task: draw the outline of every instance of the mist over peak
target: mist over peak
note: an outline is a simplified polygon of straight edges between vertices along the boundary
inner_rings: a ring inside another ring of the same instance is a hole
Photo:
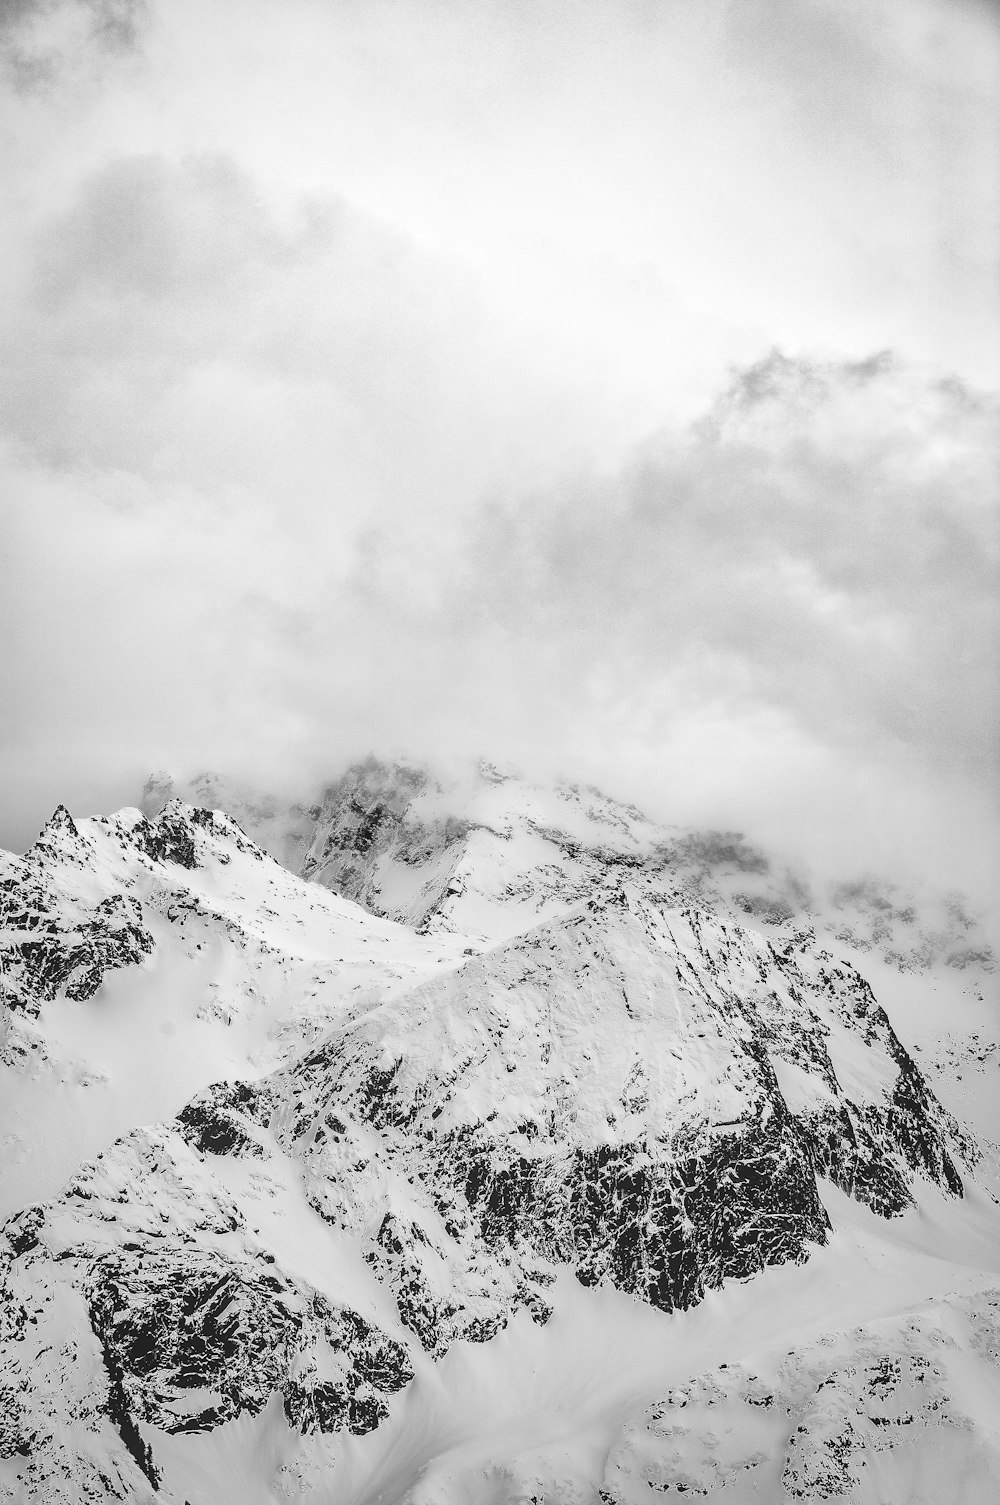
[[[492,3],[460,14],[417,1],[352,17],[348,7],[252,3],[235,50],[217,4],[49,1],[4,10],[3,58],[22,80],[0,103],[6,138],[0,343],[9,377],[0,394],[0,475],[5,497],[0,616],[3,635],[0,840],[23,848],[57,802],[109,810],[129,798],[150,767],[219,768],[268,790],[304,788],[373,747],[407,746],[430,762],[478,754],[621,791],[668,820],[757,832],[830,868],[931,874],[984,891],[995,885],[998,649],[995,306],[994,20],[983,7],[793,5],[767,23],[725,8],[588,7],[582,28],[557,4],[533,19]]]

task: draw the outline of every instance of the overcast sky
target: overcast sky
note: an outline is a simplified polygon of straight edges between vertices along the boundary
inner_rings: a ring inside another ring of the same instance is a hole
[[[220,768],[294,793],[371,748],[448,758],[478,752],[597,781],[669,818],[738,825],[848,869],[894,864],[982,887],[997,835],[997,471],[1000,11],[981,0],[138,0],[0,0],[0,484],[2,488],[0,844],[22,849],[59,799],[81,813],[135,802],[147,770]]]

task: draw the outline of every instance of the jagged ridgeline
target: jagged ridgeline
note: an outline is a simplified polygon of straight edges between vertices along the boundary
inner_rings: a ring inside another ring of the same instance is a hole
[[[77,824],[61,809],[25,859],[9,859],[3,886],[7,1071],[55,1069],[65,1009],[97,1005],[111,973],[143,982],[182,964],[204,992],[223,975],[258,979],[247,1015],[277,1034],[224,1081],[209,1081],[156,1127],[135,1127],[75,1173],[57,1196],[17,1211],[0,1234],[0,1499],[173,1499],[168,1463],[185,1434],[206,1434],[278,1406],[289,1434],[370,1434],[390,1417],[395,1397],[458,1342],[486,1344],[519,1316],[544,1326],[561,1277],[615,1288],[665,1312],[694,1307],[711,1289],[808,1256],[830,1236],[823,1180],[885,1219],[906,1210],[921,1183],[962,1199],[979,1151],[940,1104],[861,974],[804,925],[747,922],[748,880],[789,884],[739,838],[672,835],[590,790],[525,791],[487,770],[473,810],[445,816],[425,777],[368,767],[354,773],[308,813],[297,865],[383,912],[379,918],[283,869],[228,816],[171,799],[163,809]],[[199,1002],[185,1027],[238,1034],[246,1023],[231,995],[223,1023]],[[262,810],[276,845],[280,812]]]
[[[689,830],[652,821],[633,805],[609,797],[594,787],[562,782],[542,788],[484,761],[468,784],[442,784],[424,769],[369,757],[313,797],[295,803],[262,794],[210,773],[183,784],[163,774],[150,777],[141,798],[142,811],[155,819],[172,798],[226,812],[285,868],[360,903],[371,912],[428,932],[466,931],[494,939],[511,935],[622,878],[690,904],[768,925],[826,928],[829,938],[905,971],[922,970],[938,961],[950,968],[992,971],[997,964],[976,912],[961,895],[925,887],[919,895],[870,874],[818,885],[733,831]]]

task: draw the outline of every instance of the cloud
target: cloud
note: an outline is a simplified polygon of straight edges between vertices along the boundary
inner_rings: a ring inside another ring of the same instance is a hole
[[[865,852],[979,867],[991,830],[996,725],[995,420],[990,304],[983,292],[996,188],[978,132],[995,92],[986,76],[996,28],[968,6],[953,23],[938,4],[719,6],[439,6],[424,0],[366,7],[246,0],[239,48],[216,0],[108,8],[63,0],[5,11],[7,56],[44,60],[45,86],[0,100],[10,142],[0,240],[0,468],[6,501],[0,585],[5,636],[2,840],[18,845],[60,798],[83,807],[131,799],[149,764],[217,765],[293,789],[370,746],[400,745],[436,757],[482,750],[591,777],[680,818],[754,825],[850,862]]]
[[[14,588],[4,593],[8,636],[33,623],[26,654],[6,669],[4,703],[26,709],[13,762],[53,788],[57,771],[93,788],[114,764],[122,800],[148,764],[217,764],[289,788],[370,747],[404,747],[435,759],[489,750],[539,768],[594,777],[680,819],[744,824],[849,869],[870,860],[922,862],[984,880],[996,759],[998,638],[994,486],[996,405],[957,382],[928,377],[886,354],[855,364],[794,360],[776,353],[738,374],[699,423],[655,435],[614,470],[570,472],[559,483],[450,513],[447,530],[381,523],[351,529],[336,512],[314,511],[310,530],[289,526],[261,492],[212,497],[174,481],[151,485],[123,472],[72,473],[7,461],[17,526],[3,549]],[[72,749],[57,743],[73,727]]]
[[[69,76],[84,77],[108,57],[132,53],[138,49],[147,17],[146,0],[5,0],[0,12],[0,66],[20,92],[47,91],[66,83]]]
[[[611,475],[573,474],[556,489],[479,510],[444,558],[404,556],[388,536],[373,543],[332,620],[314,626],[317,660],[324,632],[349,637],[348,621],[365,622],[360,663],[316,690],[315,710],[332,718],[346,684],[351,718],[430,743],[495,745],[643,784],[646,793],[670,783],[672,810],[689,818],[757,819],[783,839],[827,842],[848,863],[850,842],[874,855],[936,851],[936,860],[987,868],[995,831],[998,711],[997,406],[956,382],[929,377],[886,354],[856,363],[794,361],[776,352],[737,376],[700,423],[656,437]],[[358,704],[357,668],[372,686],[367,711]],[[972,810],[980,823],[979,846],[966,827]]]
[[[572,657],[615,671],[623,688],[647,678],[694,684],[698,699],[780,709],[817,740],[885,757],[893,750],[931,772],[960,773],[985,786],[995,772],[997,692],[996,408],[951,383],[927,382],[885,357],[862,364],[819,364],[775,354],[741,375],[692,433],[653,441],[620,475],[590,488],[573,486],[561,497],[533,500],[516,516],[486,522],[476,546],[473,594],[484,612],[518,635],[548,634],[573,644]]]
[[[381,514],[448,505],[478,492],[499,469],[508,477],[531,474],[544,459],[591,432],[584,381],[552,379],[530,349],[516,348],[465,266],[420,245],[333,195],[299,197],[281,217],[230,155],[213,152],[173,162],[154,154],[116,159],[85,179],[72,205],[42,223],[27,259],[24,298],[13,301],[4,338],[14,376],[0,397],[0,424],[47,465],[135,470],[152,478],[195,486],[206,494],[250,485],[294,517],[332,511],[348,514],[354,527],[375,508]]]

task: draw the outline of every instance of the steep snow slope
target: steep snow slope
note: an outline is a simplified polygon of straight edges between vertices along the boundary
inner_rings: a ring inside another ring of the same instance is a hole
[[[0,856],[0,1211],[52,1193],[80,1162],[132,1125],[174,1113],[198,1087],[225,1076],[256,1076],[315,1038],[350,1000],[388,992],[454,962],[462,950],[454,940],[419,938],[315,885],[306,885],[260,851],[230,818],[173,802],[151,823],[136,810],[77,823],[60,807],[26,857]]]

